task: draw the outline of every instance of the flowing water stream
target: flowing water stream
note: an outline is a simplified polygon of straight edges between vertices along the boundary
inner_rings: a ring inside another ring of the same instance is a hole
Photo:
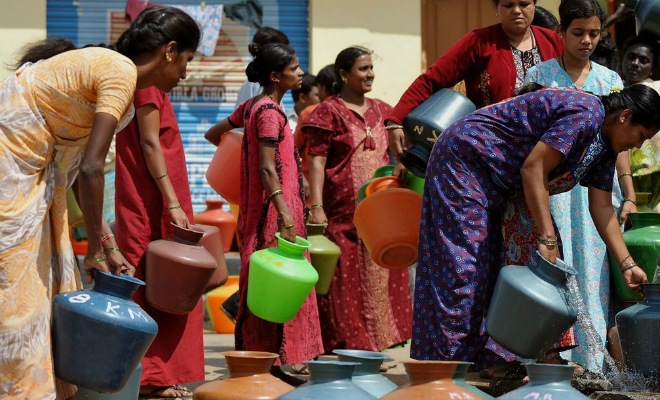
[[[568,276],[568,282],[569,296],[577,311],[578,317],[578,321],[587,338],[587,344],[590,354],[599,359],[604,356],[606,366],[597,371],[593,371],[611,383],[618,390],[634,392],[647,391],[650,389],[651,383],[649,379],[633,373],[620,371],[614,360],[609,354],[600,336],[595,329],[592,323],[579,290],[576,276]],[[660,276],[656,270],[655,282]]]

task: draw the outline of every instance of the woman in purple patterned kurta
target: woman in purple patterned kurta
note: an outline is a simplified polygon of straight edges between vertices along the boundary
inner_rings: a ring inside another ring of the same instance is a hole
[[[558,244],[549,209],[549,195],[568,191],[578,183],[589,187],[594,221],[616,259],[623,260],[629,254],[623,241],[611,203],[611,194],[616,153],[640,144],[652,136],[660,125],[660,112],[653,107],[660,99],[652,89],[630,88],[603,98],[575,90],[561,89],[544,89],[483,108],[459,120],[445,130],[435,145],[428,163],[420,231],[411,353],[413,359],[458,360],[475,362],[475,369],[482,369],[505,362],[508,354],[489,339],[485,329],[485,318],[497,275],[504,264],[506,244],[502,234],[503,215],[510,201],[524,198],[529,206],[530,224],[519,219],[520,231],[526,235],[525,251],[537,250],[546,258],[554,262]],[[629,287],[637,289],[646,278],[644,272],[628,256],[623,270]],[[524,190],[524,196],[515,196]],[[548,244],[536,243],[540,239]]]

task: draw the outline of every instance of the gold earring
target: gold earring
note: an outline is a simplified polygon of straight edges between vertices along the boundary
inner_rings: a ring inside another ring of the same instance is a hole
[[[168,53],[166,53],[166,58],[167,62],[171,62],[172,60],[172,56]]]
[[[348,79],[344,77],[345,78],[342,78],[343,83],[346,84],[348,83]]]

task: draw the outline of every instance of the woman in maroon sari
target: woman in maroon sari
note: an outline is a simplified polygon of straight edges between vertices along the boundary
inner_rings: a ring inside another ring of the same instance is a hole
[[[235,340],[237,350],[267,351],[280,354],[281,364],[300,364],[323,353],[315,292],[313,290],[292,320],[283,324],[277,324],[263,320],[251,313],[247,306],[247,287],[250,256],[257,250],[275,246],[277,242],[275,234],[279,231],[283,239],[295,241],[296,235],[305,237],[305,201],[299,157],[294,145],[293,136],[280,103],[283,95],[289,90],[301,88],[303,74],[294,51],[289,46],[281,44],[269,44],[262,49],[253,43],[248,47],[255,58],[245,71],[250,82],[259,82],[264,88],[263,93],[242,103],[229,118],[222,121],[207,132],[206,139],[217,146],[222,135],[233,128],[243,127],[245,132],[242,146],[238,228],[239,236],[242,242],[240,279],[239,283],[240,301],[236,323]],[[277,376],[293,384],[303,382],[295,382],[278,367],[271,371]]]
[[[317,107],[301,129],[310,139],[309,153],[311,157],[310,182],[312,201],[310,223],[328,223],[326,235],[341,248],[341,255],[328,295],[318,299],[324,348],[326,352],[339,348],[361,349],[379,351],[405,341],[411,337],[412,310],[407,269],[395,271],[382,268],[376,265],[369,255],[353,224],[358,189],[373,176],[376,169],[389,163],[387,136],[383,123],[384,118],[392,108],[382,100],[365,98],[365,94],[371,91],[374,76],[371,52],[365,48],[351,47],[340,52],[335,63],[336,77],[342,79],[337,83],[339,95],[328,98]]]
[[[146,251],[148,244],[153,241],[173,236],[172,221],[179,226],[189,228],[193,213],[183,145],[174,111],[167,95],[154,87],[136,91],[134,101],[136,116],[129,126],[117,135],[116,152],[116,214],[117,242],[129,262],[136,266],[136,277],[145,280]],[[183,397],[191,395],[189,390],[179,384],[204,380],[204,368],[202,306],[201,300],[188,315],[177,315],[157,310],[146,302],[144,288],[139,288],[133,298],[159,324],[159,332],[142,361],[141,393],[161,397]]]

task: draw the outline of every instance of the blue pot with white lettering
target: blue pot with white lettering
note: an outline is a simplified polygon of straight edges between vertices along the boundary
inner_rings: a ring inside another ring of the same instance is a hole
[[[72,384],[103,393],[113,393],[122,390],[131,378],[158,331],[158,327],[155,321],[130,298],[144,282],[128,275],[115,276],[95,269],[95,283],[93,289],[59,294],[53,300],[52,333],[54,370],[57,377]]]
[[[589,398],[573,387],[571,383],[574,371],[576,367],[567,365],[549,364],[541,364],[529,363],[525,364],[527,373],[529,377],[529,382],[522,387],[499,397],[498,400],[527,400],[531,399],[546,400],[588,400]]]

